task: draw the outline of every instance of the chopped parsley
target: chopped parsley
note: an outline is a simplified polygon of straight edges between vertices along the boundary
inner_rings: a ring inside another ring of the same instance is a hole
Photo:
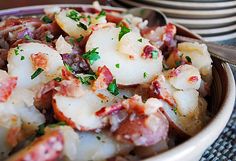
[[[85,30],[87,30],[88,29],[86,25],[84,23],[80,22],[79,21],[79,25],[78,23],[77,26]]]
[[[181,61],[176,61],[175,63],[176,67],[180,66],[181,65]]]
[[[39,136],[44,135],[45,131],[44,133],[45,125],[46,124],[42,124],[38,126],[38,130],[36,131],[36,135]]]
[[[152,56],[153,59],[157,59],[158,57],[158,51],[156,50],[154,50],[151,52]]]
[[[81,35],[80,36],[80,37],[76,39],[78,41],[76,42],[81,42],[82,41],[84,37]]]
[[[192,63],[191,58],[188,56],[185,57],[188,62],[191,63]]]
[[[86,85],[90,85],[91,83],[90,82],[91,80],[95,80],[96,79],[96,75],[91,75],[93,74],[89,75],[91,74],[87,74],[85,75],[76,75],[77,78],[80,79],[81,83]]]
[[[177,107],[173,108],[174,113],[177,114],[177,108],[175,108]]]
[[[61,77],[57,77],[52,80],[54,80],[58,82],[61,82],[62,80],[62,78]]]
[[[43,22],[48,23],[52,23],[53,22],[48,16],[44,16],[42,19]]]
[[[23,56],[22,55],[20,60],[24,60],[26,58]]]
[[[96,136],[97,140],[101,140],[101,137],[100,136]]]
[[[95,48],[91,50],[90,50],[82,55],[83,58],[88,60],[91,65],[97,60],[100,59],[99,52],[95,51],[99,48]]]
[[[27,34],[23,36],[25,37],[24,38],[27,40],[32,40],[32,38]]]
[[[42,68],[38,68],[31,76],[31,78],[32,80],[42,73],[44,70]]]
[[[73,72],[73,71],[72,67],[65,63],[64,65],[69,72]]]
[[[128,99],[129,97],[125,95],[123,95],[123,99]]]
[[[130,29],[124,26],[121,26],[121,29],[119,35],[119,42],[123,36],[131,31]]]
[[[91,25],[91,16],[89,14],[87,17],[88,22],[88,26]]]
[[[24,50],[19,48],[21,47],[19,46],[17,46],[15,50],[14,48],[14,52],[16,56],[19,55],[19,52]]]
[[[67,123],[61,121],[53,124],[48,125],[48,127],[53,128],[54,128],[58,126],[65,126],[66,124]]]
[[[71,10],[66,16],[73,20],[77,22],[78,21],[82,18],[85,16],[81,16],[78,14],[80,13],[75,10]]]
[[[73,46],[74,44],[74,38],[70,37],[69,40],[69,41]]]
[[[117,68],[120,68],[120,64],[115,64],[116,69]]]
[[[108,85],[107,89],[111,94],[115,95],[115,96],[119,94],[119,92],[118,87],[116,83],[116,79],[115,79]]]
[[[102,17],[106,16],[106,12],[103,10],[102,10],[95,19],[97,20]]]
[[[46,34],[45,38],[46,42],[51,42],[53,40],[54,36],[51,34]]]
[[[143,75],[144,78],[147,78],[148,75],[147,72],[144,72]]]
[[[142,38],[141,38],[136,41],[142,42]]]

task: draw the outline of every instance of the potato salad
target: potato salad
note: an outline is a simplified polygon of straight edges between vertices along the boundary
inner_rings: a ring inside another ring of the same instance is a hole
[[[208,122],[210,118],[207,109],[207,102],[205,98],[209,97],[212,78],[212,60],[205,44],[184,42],[180,43],[175,40],[177,30],[174,24],[169,23],[165,26],[147,27],[148,21],[141,18],[114,10],[104,10],[99,6],[92,8],[61,8],[57,7],[45,8],[43,15],[16,17],[12,16],[4,17],[0,23],[0,160],[19,161],[130,161],[141,160],[158,154],[174,147],[198,133]]]

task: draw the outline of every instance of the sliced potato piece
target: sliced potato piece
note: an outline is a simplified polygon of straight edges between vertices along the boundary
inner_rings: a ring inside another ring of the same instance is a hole
[[[93,130],[101,128],[106,124],[107,120],[103,118],[96,116],[96,111],[98,111],[103,107],[108,105],[112,103],[112,101],[115,101],[114,96],[110,94],[107,90],[101,91],[96,93],[91,91],[92,90],[88,90],[83,93],[85,94],[80,97],[75,98],[71,97],[63,96],[58,94],[54,95],[53,100],[53,108],[56,116],[59,120],[67,122],[69,125],[76,129],[85,131],[89,130]]]
[[[174,98],[177,104],[177,109],[180,114],[183,115],[187,116],[194,112],[197,107],[198,109],[198,99],[199,93],[195,90],[191,89],[193,90],[178,91],[174,92],[173,95]]]
[[[199,72],[198,69],[191,65],[184,64],[186,65],[182,65],[177,68],[170,71],[168,76],[170,84],[174,86],[177,89],[185,90],[186,89],[199,89],[201,81],[201,77]]]
[[[61,75],[61,69],[64,65],[62,59],[60,55],[57,51],[50,47],[44,44],[36,43],[26,43],[18,45],[16,48],[12,48],[9,50],[8,57],[8,69],[9,75],[18,77],[17,86],[18,87],[26,88],[31,89],[42,83],[44,83],[56,77]],[[36,73],[35,78],[31,79],[31,75],[32,76],[34,72],[36,72],[38,68],[42,68],[44,71],[37,75]]]
[[[32,144],[18,152],[6,160],[9,161],[20,161],[25,160],[44,161],[54,161],[58,160],[61,156],[63,149],[64,145],[64,141],[63,136],[60,131],[53,131],[51,132],[46,134],[41,137],[36,139]]]
[[[118,142],[108,134],[103,132],[101,133],[94,133],[90,132],[92,133],[79,133],[80,142],[77,148],[77,153],[78,161],[90,160],[94,160],[96,161],[101,160],[105,160],[119,154],[127,155],[132,149],[133,147],[133,145],[121,143]]]
[[[189,56],[193,65],[194,66],[198,68],[202,76],[204,81],[208,82],[210,85],[210,83],[212,79],[212,64],[211,66],[212,60],[205,44],[200,44],[196,42],[194,43],[187,42],[183,42],[178,44],[178,49],[182,54],[183,52],[183,57]]]
[[[150,82],[157,74],[161,72],[162,68],[162,54],[158,53],[156,58],[144,58],[141,56],[146,45],[149,44],[146,39],[142,38],[138,33],[129,32],[122,37],[119,42],[119,35],[121,28],[109,27],[100,29],[93,32],[89,38],[86,45],[86,52],[90,51],[95,48],[99,48],[97,50],[99,53],[100,58],[91,65],[92,71],[96,72],[100,66],[101,67],[105,65],[111,72],[116,79],[118,84],[125,85],[141,84],[143,83]],[[142,42],[138,41],[141,37]]]

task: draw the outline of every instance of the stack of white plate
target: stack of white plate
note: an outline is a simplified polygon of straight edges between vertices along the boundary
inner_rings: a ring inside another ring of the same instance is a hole
[[[154,7],[166,14],[170,22],[181,24],[187,27],[197,34],[199,34],[208,41],[220,41],[232,39],[236,38],[236,0],[227,1],[225,0],[181,0],[177,1],[171,0],[114,0],[113,4],[122,6],[133,7],[147,6],[148,7]]]

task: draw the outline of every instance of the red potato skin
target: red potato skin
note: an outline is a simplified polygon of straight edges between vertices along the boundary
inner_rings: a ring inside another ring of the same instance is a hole
[[[12,92],[15,88],[17,84],[17,77],[7,77],[7,78],[1,81],[0,82],[0,102],[4,102],[7,101],[10,96],[11,96]]]
[[[32,144],[22,150],[18,152],[8,159],[6,160],[9,161],[57,161],[61,156],[63,150],[64,142],[63,135],[59,132],[61,131],[53,131],[51,132],[46,134],[41,137],[37,138]]]
[[[180,128],[182,127],[180,127],[171,119],[167,113],[163,108],[160,108],[160,110],[165,116],[169,122],[170,128],[170,133],[172,133],[172,132],[181,138],[186,139],[190,138],[191,137]]]
[[[154,126],[158,126],[158,130],[154,131],[150,128],[148,127],[147,122],[146,122],[149,116],[145,115],[138,116],[138,117],[133,120],[132,120],[129,118],[128,118],[120,124],[119,128],[116,130],[114,134],[116,138],[118,141],[132,143],[138,146],[142,145],[143,146],[148,146],[153,145],[157,143],[162,140],[164,140],[166,139],[168,134],[169,124],[166,118],[162,114],[162,113],[158,111],[159,112],[155,113],[155,117],[157,117],[161,120]],[[137,139],[134,139],[133,135],[136,135]],[[141,139],[144,138],[144,140]]]
[[[56,119],[58,119],[58,120],[66,122],[68,125],[75,129],[77,129],[76,125],[75,124],[71,119],[66,117],[63,113],[64,112],[61,112],[57,106],[56,100],[54,99],[52,99],[52,105],[53,109]]]

